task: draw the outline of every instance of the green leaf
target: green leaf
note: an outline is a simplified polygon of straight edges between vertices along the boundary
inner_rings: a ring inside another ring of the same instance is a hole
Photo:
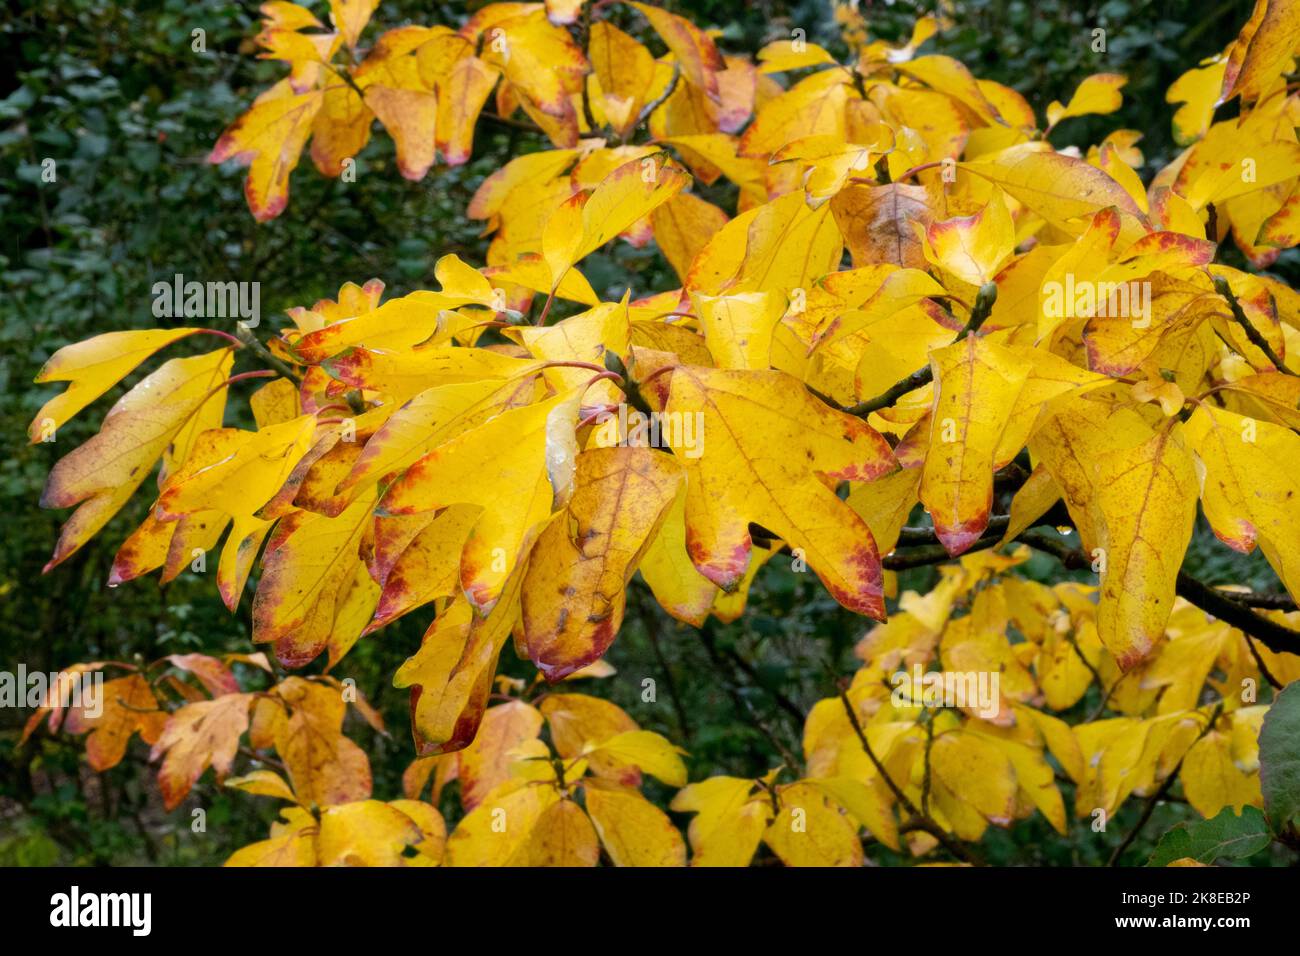
[[[1174,861],[1189,857],[1199,862],[1210,864],[1221,858],[1239,860],[1252,856],[1267,847],[1273,840],[1261,810],[1247,805],[1240,816],[1235,815],[1231,808],[1226,808],[1212,819],[1182,823],[1164,835],[1148,862],[1148,866],[1165,866]]]
[[[1259,738],[1260,775],[1266,813],[1274,831],[1280,833],[1289,825],[1300,819],[1300,681],[1290,683],[1279,693],[1264,718]]]

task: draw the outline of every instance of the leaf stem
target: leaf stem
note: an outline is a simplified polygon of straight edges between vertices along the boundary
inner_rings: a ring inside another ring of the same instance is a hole
[[[270,352],[245,323],[237,321],[235,340],[254,354],[265,364],[281,375],[295,382],[300,382],[300,376],[284,362]]]

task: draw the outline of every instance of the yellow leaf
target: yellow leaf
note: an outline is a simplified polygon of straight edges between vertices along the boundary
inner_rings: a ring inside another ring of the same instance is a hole
[[[445,509],[415,536],[388,569],[379,584],[383,587],[372,618],[364,633],[372,633],[401,616],[438,598],[451,597],[459,593],[460,560],[465,542],[480,513],[476,507],[457,505]]]
[[[403,864],[403,852],[406,847],[420,842],[423,837],[421,830],[410,817],[388,804],[372,799],[324,808],[321,812],[319,834],[317,840],[318,866],[399,866]]]
[[[886,846],[895,850],[899,849],[898,825],[893,810],[895,799],[892,793],[879,775],[874,773],[867,782],[847,776],[813,779],[808,781],[826,794],[832,803],[842,807]]]
[[[776,153],[787,144],[808,136],[823,136],[843,141],[847,135],[846,104],[849,99],[847,74],[840,70],[826,70],[804,78],[788,90],[760,107],[753,123],[745,130],[738,145],[738,156],[743,157],[767,157]]]
[[[963,554],[981,537],[988,523],[992,501],[995,454],[1017,398],[1030,371],[1030,362],[976,334],[930,354],[936,388],[931,423],[930,451],[925,460],[919,494],[933,518],[936,535],[951,555]]]
[[[233,429],[207,432],[199,439],[209,441],[196,447],[180,470],[170,476],[155,506],[155,516],[168,521],[200,510],[217,510],[229,515],[250,518],[280,489],[308,449],[316,428],[314,416],[302,416],[252,433]]]
[[[1017,787],[1016,772],[1010,759],[995,745],[985,738],[963,730],[952,730],[935,736],[931,752],[932,771],[956,796],[995,825],[1008,825],[1014,816]]]
[[[634,790],[628,789],[590,777],[583,784],[587,812],[606,851],[616,866],[661,867],[681,867],[686,865],[686,848],[680,833],[664,813]]]
[[[354,159],[369,142],[374,115],[361,96],[351,87],[342,82],[326,86],[322,92],[321,106],[314,119],[311,134],[311,157],[321,174],[333,178],[340,177],[346,168],[345,160]]]
[[[642,577],[663,609],[673,617],[697,627],[704,623],[720,592],[715,584],[699,572],[688,554],[685,519],[685,486],[684,482],[660,526],[658,533],[651,541],[642,558],[639,569]]]
[[[516,572],[510,577],[500,599],[486,617],[480,617],[466,600],[459,599],[441,613],[426,632],[420,649],[401,666],[394,676],[394,687],[411,687],[411,722],[418,752],[423,756],[464,749],[474,738],[487,706],[499,656],[518,614],[518,586],[523,574]]]
[[[686,768],[679,756],[686,752],[673,745],[659,734],[642,730],[631,730],[606,739],[595,746],[594,750],[613,756],[619,760],[632,765],[674,787],[684,787],[687,779]]]
[[[254,770],[246,775],[228,778],[223,782],[226,787],[258,795],[270,796],[295,802],[296,798],[289,786],[279,774],[269,770]]]
[[[538,390],[534,376],[523,376],[516,379],[488,378],[478,381],[435,386],[418,393],[393,414],[371,437],[349,473],[338,485],[339,493],[349,493],[354,496],[372,486],[388,473],[401,471],[458,433],[470,429],[507,410],[532,404]]]
[[[924,232],[924,249],[926,257],[931,263],[948,271],[962,281],[980,287],[994,278],[1015,247],[1015,229],[1000,190],[995,189],[988,203],[972,216],[931,223]]]
[[[440,813],[431,805],[415,799],[401,799],[389,801],[388,806],[406,815],[419,829],[422,839],[414,845],[418,855],[414,857],[405,857],[405,863],[409,866],[437,866],[442,862],[446,840],[446,825]]]
[[[488,709],[472,743],[459,754],[459,778],[461,782],[461,802],[467,811],[474,809],[490,791],[510,779],[510,767],[515,759],[510,753],[526,741],[538,738],[543,722],[543,716],[537,709],[522,701],[514,700]]]
[[[537,820],[529,840],[527,865],[541,867],[593,867],[598,864],[600,849],[596,832],[585,812],[572,799],[563,799],[548,807]]]
[[[1238,767],[1231,752],[1229,735],[1213,730],[1194,744],[1186,753],[1179,776],[1189,803],[1205,818],[1210,819],[1229,806],[1238,816],[1245,805],[1261,806],[1262,800],[1258,773],[1248,775]]]
[[[471,866],[525,866],[532,861],[531,839],[535,830],[546,811],[561,799],[554,787],[546,784],[527,784],[520,781],[510,781],[488,794],[478,806],[464,817],[447,840],[444,865],[456,867]]]
[[[546,718],[556,750],[568,762],[586,753],[594,774],[632,786],[640,785],[640,774],[637,769],[618,757],[593,748],[611,737],[640,728],[625,712],[611,702],[583,694],[550,694],[542,698],[540,708]]]
[[[1223,84],[1227,61],[1221,58],[1207,65],[1189,70],[1181,75],[1169,88],[1166,95],[1166,102],[1182,104],[1175,113],[1172,122],[1175,141],[1180,145],[1189,145],[1206,134],[1210,126]]]
[[[1290,65],[1297,46],[1300,42],[1300,14],[1295,5],[1284,0],[1257,0],[1253,14],[1230,49],[1221,97],[1225,101],[1239,95],[1247,103],[1255,101]]]
[[[607,21],[599,20],[591,25],[588,51],[595,77],[598,81],[605,115],[614,131],[622,138],[626,138],[635,127],[654,79],[655,67],[654,59],[646,47]]]
[[[209,163],[220,163],[233,158],[241,165],[250,166],[244,190],[250,210],[258,222],[265,222],[278,216],[287,207],[290,175],[297,165],[303,148],[312,131],[314,120],[323,103],[323,95],[319,90],[296,94],[285,80],[260,95],[251,108],[221,135],[208,158]]]
[[[859,419],[832,410],[810,395],[796,380],[781,372],[710,370],[682,365],[672,372],[667,410],[670,415],[700,416],[702,445],[684,442],[680,433],[669,438],[675,452],[683,456],[687,471],[686,527],[688,552],[701,573],[726,591],[737,588],[749,563],[751,546],[748,524],[755,521],[798,550],[840,603],[862,614],[884,617],[879,557],[867,526],[818,476],[867,482],[895,470],[895,461],[882,437]]]
[[[833,65],[837,62],[826,50],[819,46],[805,41],[797,43],[792,40],[774,40],[758,51],[757,58],[762,65],[761,70],[765,73],[783,72],[812,66]]]
[[[673,798],[670,809],[677,812],[692,812],[696,814],[689,825],[688,836],[692,852],[691,865],[699,867],[743,867],[749,865],[772,815],[771,805],[764,796],[752,796],[756,785],[753,780],[722,776],[715,776],[701,782],[684,787]]]
[[[1127,82],[1127,77],[1120,74],[1099,73],[1085,78],[1076,89],[1067,105],[1063,106],[1056,100],[1047,107],[1048,131],[1064,119],[1092,114],[1107,114],[1115,112],[1123,104],[1120,91]]]
[[[762,838],[787,867],[855,867],[863,865],[863,853],[856,823],[836,805],[812,782],[803,781],[783,786],[778,789],[780,807]]]
[[[1004,120],[986,96],[965,65],[950,57],[939,55],[931,55],[901,62],[896,66],[900,71],[953,98],[969,109],[986,124],[1005,124]]]
[[[349,48],[355,48],[362,32],[379,4],[380,0],[329,0],[331,21],[342,34]]]
[[[338,687],[291,677],[276,688],[277,695],[290,707],[290,716],[276,725],[274,732],[274,746],[285,766],[293,790],[303,805],[324,807],[368,799],[371,794],[371,775],[369,761],[364,751],[341,731],[347,708]]]
[[[477,57],[467,56],[458,61],[437,93],[436,146],[449,166],[464,165],[472,155],[473,135],[480,113],[500,74]]]
[[[673,458],[653,449],[641,447],[593,448],[578,456],[574,492],[564,516],[546,527],[533,549],[522,592],[524,639],[530,659],[552,683],[595,661],[605,653],[621,626],[628,585],[643,553],[677,494],[682,470]]]
[[[1172,419],[1170,423],[1137,447],[1119,448],[1104,454],[1094,465],[1100,523],[1097,545],[1105,552],[1106,569],[1102,574],[1097,624],[1100,638],[1125,671],[1145,658],[1162,634],[1173,605],[1176,578],[1190,538],[1196,514],[1196,477],[1192,457],[1185,444],[1181,425]]]
[[[97,435],[59,460],[51,471],[40,502],[43,508],[81,506],[63,526],[55,552],[43,570],[49,571],[79,549],[121,509],[188,422],[211,402],[224,409],[224,385],[233,360],[231,350],[225,349],[193,357],[169,360],[127,392],[109,411]]]
[[[716,206],[692,194],[683,192],[674,196],[650,213],[656,244],[684,284],[692,263],[700,251],[707,243],[728,221],[727,214]]]
[[[565,202],[547,224],[542,235],[542,254],[551,272],[551,288],[556,289],[570,268],[577,262],[620,234],[684,188],[691,180],[687,174],[664,164],[662,157],[648,157],[619,166],[590,192],[579,192]]]
[[[455,504],[476,505],[484,509],[461,558],[461,586],[480,613],[487,613],[496,603],[506,582],[525,554],[525,549],[555,506],[565,504],[572,490],[577,449],[574,431],[581,391],[576,390],[535,405],[509,410],[477,427],[458,434],[411,465],[402,476],[387,487],[379,512],[397,516],[439,509]]]
[[[719,368],[767,370],[771,364],[771,347],[773,333],[785,310],[786,303],[773,292],[755,292],[716,296],[707,296],[697,292],[692,295],[692,303],[701,325],[707,346]]]
[[[1122,222],[1121,238],[1130,243],[1145,234],[1142,212],[1124,188],[1099,169],[1079,159],[1046,150],[1039,143],[1026,143],[959,165],[964,169],[994,184],[1054,226],[1074,236],[1082,233],[1095,213],[1109,206],[1116,206]]]
[[[28,434],[30,442],[53,440],[54,431],[119,382],[142,362],[160,349],[200,330],[191,328],[178,328],[105,333],[61,348],[42,367],[35,379],[36,383],[69,382],[67,389],[44,404],[29,426]],[[166,288],[165,294],[170,295],[170,285],[158,283]]]
[[[1201,402],[1186,424],[1187,439],[1198,459],[1202,505],[1207,519],[1220,540],[1238,552],[1251,554],[1257,542],[1291,594],[1300,594],[1300,505],[1295,496],[1295,470],[1300,464],[1300,439],[1288,428],[1235,414]]]
[[[223,865],[230,867],[276,866],[283,867],[308,867],[317,865],[317,820],[308,812],[298,807],[290,807],[282,811],[285,822],[272,824],[271,838],[242,848],[230,856]]]
[[[723,70],[726,65],[710,37],[688,20],[659,7],[644,3],[630,2],[651,24],[678,62],[687,81],[704,92],[710,99],[718,100],[719,94],[717,72]]]
[[[374,501],[372,495],[361,497],[335,518],[298,510],[281,521],[262,558],[263,572],[253,603],[254,642],[274,642],[276,656],[284,666],[300,666],[314,659],[326,646],[339,623],[336,618],[346,598],[347,587],[363,566],[361,550],[371,530]],[[370,618],[368,610],[356,631]]]

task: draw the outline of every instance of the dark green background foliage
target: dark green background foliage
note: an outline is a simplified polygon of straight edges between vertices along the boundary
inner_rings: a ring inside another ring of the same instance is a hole
[[[185,573],[163,589],[149,579],[111,590],[104,585],[115,550],[149,507],[147,489],[77,556],[43,577],[63,516],[36,507],[45,476],[57,457],[92,435],[116,390],[62,430],[55,444],[26,445],[25,426],[54,389],[30,381],[57,347],[104,331],[153,326],[151,286],[179,272],[192,279],[260,281],[264,334],[278,327],[282,309],[335,294],[341,282],[380,277],[391,295],[433,286],[433,263],[446,252],[480,263],[487,243],[462,213],[478,182],[514,154],[543,147],[531,134],[481,124],[473,161],[458,169],[438,168],[421,184],[398,177],[389,138],[377,135],[361,156],[355,184],[323,179],[306,158],[293,178],[291,204],[280,220],[258,227],[244,206],[241,172],[204,163],[215,138],[284,67],[252,56],[258,13],[254,2],[16,0],[0,28],[0,62],[13,69],[0,86],[0,405],[7,451],[0,465],[0,669],[50,670],[83,660],[150,661],[169,653],[249,651],[249,592],[237,614],[227,614],[208,574]],[[865,623],[842,610],[812,578],[777,558],[762,572],[742,621],[693,631],[666,618],[637,581],[626,624],[609,657],[619,674],[581,689],[611,697],[642,723],[689,748],[692,779],[718,772],[755,776],[799,753],[802,714],[852,669],[851,650]],[[1124,108],[1115,116],[1068,121],[1052,136],[1056,146],[1091,143],[1119,126],[1144,130],[1149,173],[1174,155],[1164,91],[1180,72],[1226,45],[1249,12],[1249,0],[1208,8],[1198,0],[1097,4],[976,0],[959,4],[952,28],[930,46],[1025,94],[1040,113],[1092,72],[1128,73]],[[124,763],[102,775],[86,769],[79,741],[46,737],[16,747],[25,710],[0,709],[0,863],[219,863],[235,848],[265,836],[274,803],[223,791],[205,777],[185,806],[168,816],[158,802],[145,747],[136,741]],[[380,736],[358,722],[349,728],[372,758],[377,796],[400,796],[400,774],[412,756],[404,693],[389,686],[392,672],[417,645],[428,615],[414,614],[359,644],[335,673],[352,678],[386,716],[392,736]],[[724,50],[748,53],[796,28],[843,55],[829,3],[709,1],[669,4],[701,24],[720,27]],[[1108,835],[1093,835],[1082,822],[1063,840],[1039,816],[1009,832],[990,830],[984,850],[994,862],[1102,863],[1131,820],[1118,819]],[[588,260],[583,270],[608,297],[670,289],[677,282],[655,254],[621,245]],[[1189,560],[1204,579],[1276,586],[1266,566],[1219,548],[1201,528]],[[456,22],[465,5],[384,0],[375,24]],[[874,35],[901,41],[927,3],[863,4]],[[903,588],[929,589],[936,572],[925,568],[903,574]],[[1048,557],[1035,556],[1026,573],[1055,580],[1061,569]],[[1152,837],[1188,814],[1176,805],[1158,810]],[[1095,55],[1088,45],[1095,25],[1108,30],[1107,53]],[[207,833],[191,833],[189,809],[207,810]],[[57,183],[41,183],[40,162],[57,160]],[[645,676],[659,684],[656,704],[640,700]],[[191,30],[205,29],[207,53],[191,52]],[[523,676],[531,670],[507,654],[506,671]],[[231,401],[232,414],[248,416],[242,392]],[[1128,858],[1144,860],[1151,846],[1139,841]]]

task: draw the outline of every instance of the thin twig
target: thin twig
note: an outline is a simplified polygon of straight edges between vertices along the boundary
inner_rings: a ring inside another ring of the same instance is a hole
[[[662,94],[643,107],[638,116],[635,126],[639,126],[649,119],[650,115],[670,97],[676,89],[680,76],[680,63],[674,63],[673,72],[668,85]]]
[[[1155,807],[1166,795],[1178,777],[1183,763],[1181,758],[1180,761],[1165,779],[1159,789],[1148,798],[1139,820],[1112,854],[1108,862],[1108,866],[1117,866],[1120,858],[1124,852],[1132,843],[1153,814]],[[1198,741],[1204,737],[1214,725],[1224,708],[1221,701],[1196,739]]]
[[[300,381],[300,376],[285,363],[269,351],[246,324],[238,321],[235,326],[237,339],[249,350],[273,370],[295,382]]]
[[[934,836],[953,856],[973,865],[981,865],[979,861],[964,847],[951,839],[948,834],[916,806],[900,787],[896,784],[874,752],[845,690],[841,689],[839,695],[851,726],[859,740],[860,744],[879,775],[900,803],[913,818],[905,827],[912,829],[922,829]]]
[[[1255,638],[1275,652],[1300,653],[1300,632],[1294,631],[1258,614],[1246,605],[1233,599],[1230,594],[1210,587],[1180,570],[1176,583],[1176,593],[1208,613]],[[1021,534],[1017,539],[1037,549],[1053,555],[1069,569],[1090,568],[1091,563],[1083,552],[1051,538],[1041,531],[1031,530]]]
[[[869,413],[892,406],[905,395],[931,382],[933,378],[933,368],[928,365],[903,378],[879,395],[842,410],[848,414],[865,418]],[[953,342],[960,341],[979,330],[990,314],[997,297],[997,286],[993,281],[981,286],[968,322],[958,333]]]
[[[541,134],[545,133],[540,127],[530,122],[526,122],[507,117],[485,110],[480,113],[481,117],[485,119],[511,129]]]
[[[1287,368],[1268,342],[1250,321],[1236,296],[1232,291],[1226,278],[1222,276],[1214,276],[1213,281],[1216,292],[1228,302],[1234,319],[1242,328],[1250,342],[1258,348],[1279,372],[1294,376],[1298,374]]]

